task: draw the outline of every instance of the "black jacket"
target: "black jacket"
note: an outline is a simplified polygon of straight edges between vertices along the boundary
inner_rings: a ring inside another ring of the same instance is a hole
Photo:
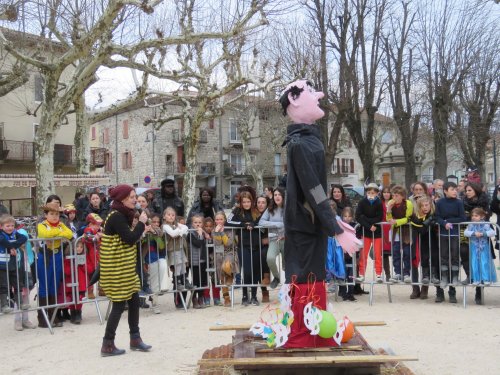
[[[285,267],[286,283],[294,279],[299,283],[306,283],[310,274],[314,274],[317,281],[325,280],[326,257],[328,236],[344,233],[337,223],[335,214],[332,210],[326,192],[326,175],[324,149],[320,135],[320,131],[318,125],[294,124],[288,127],[285,143],[288,149],[287,156],[287,191],[284,217],[285,233]]]
[[[376,224],[383,221],[383,208],[381,200],[377,197],[372,204],[366,197],[359,202],[356,210],[355,219],[361,226],[364,230],[364,237],[372,237],[372,233],[370,230],[371,226],[375,225],[376,229],[373,233],[374,238],[381,238],[381,226]]]
[[[471,210],[478,207],[481,208],[486,212],[486,216],[485,220],[488,221],[491,213],[489,209],[490,207],[487,194],[481,193],[480,195],[470,199],[465,196],[463,200],[465,213],[468,221],[471,217]]]
[[[193,215],[196,214],[202,214],[206,219],[206,217],[210,217],[215,220],[215,214],[220,211],[224,211],[223,207],[220,204],[216,199],[213,199],[211,209],[208,210],[209,214],[207,215],[205,210],[201,207],[201,201],[199,200],[196,201],[189,212],[186,222],[187,226],[191,228],[191,220]]]

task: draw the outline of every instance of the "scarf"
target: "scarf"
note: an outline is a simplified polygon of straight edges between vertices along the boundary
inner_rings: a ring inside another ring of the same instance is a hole
[[[113,209],[123,214],[127,219],[127,221],[130,227],[132,225],[135,213],[135,208],[128,208],[120,201],[114,200],[111,205],[111,209]]]

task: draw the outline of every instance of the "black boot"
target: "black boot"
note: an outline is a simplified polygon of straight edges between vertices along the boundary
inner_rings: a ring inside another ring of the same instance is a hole
[[[142,340],[139,333],[135,333],[130,335],[130,349],[136,351],[141,351],[145,352],[150,350],[153,346],[145,344]]]
[[[356,283],[354,287],[353,294],[356,295],[360,295],[369,294],[369,292],[364,291],[361,286],[361,284],[357,283]]]
[[[452,303],[457,303],[456,292],[455,288],[450,286],[448,292],[449,298],[449,302]]]
[[[410,296],[410,299],[418,299],[420,296],[420,287],[417,285],[413,285],[412,288],[412,292]]]
[[[68,308],[64,308],[59,310],[61,313],[60,319],[63,320],[71,320],[71,316]]]
[[[475,294],[475,302],[477,305],[481,305],[483,304],[482,295],[482,288],[480,287],[476,287]]]
[[[125,353],[125,350],[116,348],[115,343],[114,345],[114,340],[103,339],[103,341],[101,349],[101,356],[104,357],[121,355]]]
[[[71,323],[74,324],[78,325],[81,323],[82,317],[82,311],[80,310],[72,310],[71,313]]]
[[[435,302],[437,303],[441,303],[445,300],[444,293],[444,289],[437,287],[436,289],[436,293]]]

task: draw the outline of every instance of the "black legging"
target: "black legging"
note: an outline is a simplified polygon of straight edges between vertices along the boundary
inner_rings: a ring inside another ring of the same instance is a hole
[[[123,312],[125,308],[125,304],[128,303],[128,321],[130,334],[139,333],[139,308],[140,302],[138,293],[137,292],[132,295],[130,299],[126,301],[113,302],[111,312],[108,318],[104,339],[110,340],[114,340],[117,328]]]

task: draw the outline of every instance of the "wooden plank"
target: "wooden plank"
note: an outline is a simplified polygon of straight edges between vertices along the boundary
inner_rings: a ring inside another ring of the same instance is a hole
[[[275,354],[284,353],[291,353],[314,352],[325,352],[348,351],[360,351],[364,348],[360,345],[355,345],[353,346],[331,347],[307,348],[294,348],[286,349],[276,348],[272,348],[256,349],[254,353],[277,353]]]
[[[302,357],[271,357],[249,358],[212,359],[202,359],[198,361],[198,365],[202,365],[206,367],[235,366],[241,367],[244,366],[268,366],[285,365],[289,366],[306,365],[312,365],[317,366],[321,365],[334,364],[342,365],[343,364],[381,364],[389,362],[418,361],[416,357],[388,355],[364,355],[362,356],[324,356]]]
[[[248,330],[250,329],[252,325],[246,324],[240,324],[238,325],[228,325],[212,326],[208,329],[211,331],[216,331],[237,330]],[[378,326],[385,326],[387,322],[381,321],[360,321],[356,322],[353,322],[353,323],[355,327]]]

